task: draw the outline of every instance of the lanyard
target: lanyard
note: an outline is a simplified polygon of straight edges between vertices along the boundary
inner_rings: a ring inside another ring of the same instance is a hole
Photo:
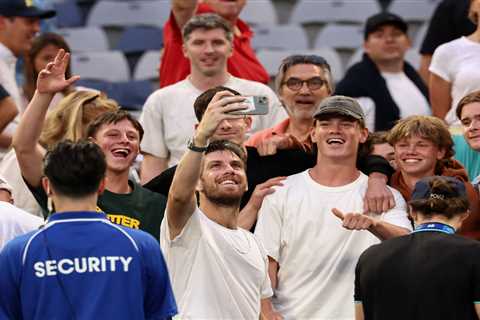
[[[436,231],[445,233],[450,234],[454,234],[456,230],[452,227],[448,225],[441,223],[425,223],[416,227],[413,233],[419,232],[432,231]]]

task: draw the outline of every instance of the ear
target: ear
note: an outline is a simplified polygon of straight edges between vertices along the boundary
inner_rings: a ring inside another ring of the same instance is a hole
[[[46,194],[46,195],[50,197],[52,194],[49,181],[47,177],[42,177],[41,182],[43,188]]]
[[[203,182],[202,179],[199,179],[196,186],[196,191],[201,192],[204,190]]]
[[[363,45],[363,51],[366,53],[368,53],[370,48],[368,43],[367,39],[365,39]]]
[[[360,143],[365,143],[367,139],[369,134],[368,133],[368,129],[366,128],[362,128],[364,129],[360,129],[361,133],[360,138]]]
[[[311,129],[310,130],[310,137],[312,141],[312,142],[316,143],[317,142],[316,139],[316,134],[315,136],[316,130],[317,121],[318,120],[314,119],[313,125]]]
[[[464,223],[463,222],[470,216],[471,211],[469,210],[467,210],[467,211],[459,216],[460,222]]]
[[[244,119],[246,126],[246,131],[249,131],[251,128],[253,120],[251,116],[246,116]]]
[[[103,178],[100,182],[97,192],[98,195],[104,194],[102,193],[105,191],[106,185],[106,178]]]
[[[444,158],[446,153],[446,151],[443,147],[441,150],[440,148],[437,152],[437,160],[440,160]]]
[[[186,47],[185,40],[184,41],[182,45],[182,51],[185,58],[189,59],[188,52]]]

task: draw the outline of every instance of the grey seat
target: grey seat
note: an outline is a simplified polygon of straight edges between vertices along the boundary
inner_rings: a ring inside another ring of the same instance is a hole
[[[73,53],[71,57],[71,63],[72,73],[80,75],[84,79],[89,79],[104,80],[113,82],[118,81],[129,81],[129,70],[128,63],[125,57],[121,52],[115,51],[107,51],[105,52],[91,52]]]
[[[108,41],[107,36],[103,29],[99,27],[89,26],[91,27],[77,28],[67,28],[57,29],[56,32],[65,38],[65,39],[73,52],[92,51],[108,51],[109,49]]]
[[[255,35],[252,40],[252,46],[255,50],[262,49],[285,49],[283,50],[294,49],[303,50],[308,48],[308,40],[303,28],[299,25],[292,24],[288,25],[259,25],[254,28]]]
[[[99,26],[120,27],[133,26],[138,25],[162,27],[169,17],[171,5],[170,1],[156,0],[147,1],[143,0],[121,1],[104,0],[97,2],[93,5],[87,18],[87,25]]]
[[[278,24],[278,18],[273,3],[269,0],[258,0],[256,1],[247,1],[246,5],[242,10],[240,16],[241,19],[252,25],[261,24]]]

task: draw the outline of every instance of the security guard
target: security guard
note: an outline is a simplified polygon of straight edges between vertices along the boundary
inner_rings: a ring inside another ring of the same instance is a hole
[[[42,228],[19,237],[9,242],[0,254],[0,319],[89,319],[129,319],[166,319],[175,315],[177,311],[165,263],[156,240],[145,232],[116,225],[110,222],[103,213],[96,212],[97,195],[103,191],[106,165],[105,158],[100,148],[92,142],[62,142],[45,156],[43,186],[57,209]]]

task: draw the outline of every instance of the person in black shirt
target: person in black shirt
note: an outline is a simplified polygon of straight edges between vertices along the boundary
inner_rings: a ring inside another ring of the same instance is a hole
[[[454,177],[434,176],[421,179],[416,184],[409,202],[410,214],[416,225],[415,231],[408,235],[385,241],[366,250],[359,259],[355,274],[355,284],[356,320],[367,319],[412,320],[421,319],[450,320],[477,319],[480,314],[480,242],[455,235],[456,231],[469,214],[469,204],[464,183]]]
[[[476,28],[475,24],[468,18],[468,14],[470,5],[470,0],[444,0],[439,3],[430,21],[427,32],[420,48],[421,59],[419,73],[426,84],[429,80],[429,66],[431,62],[432,56],[436,48],[442,44],[449,42],[465,35],[468,35],[474,32]]]

